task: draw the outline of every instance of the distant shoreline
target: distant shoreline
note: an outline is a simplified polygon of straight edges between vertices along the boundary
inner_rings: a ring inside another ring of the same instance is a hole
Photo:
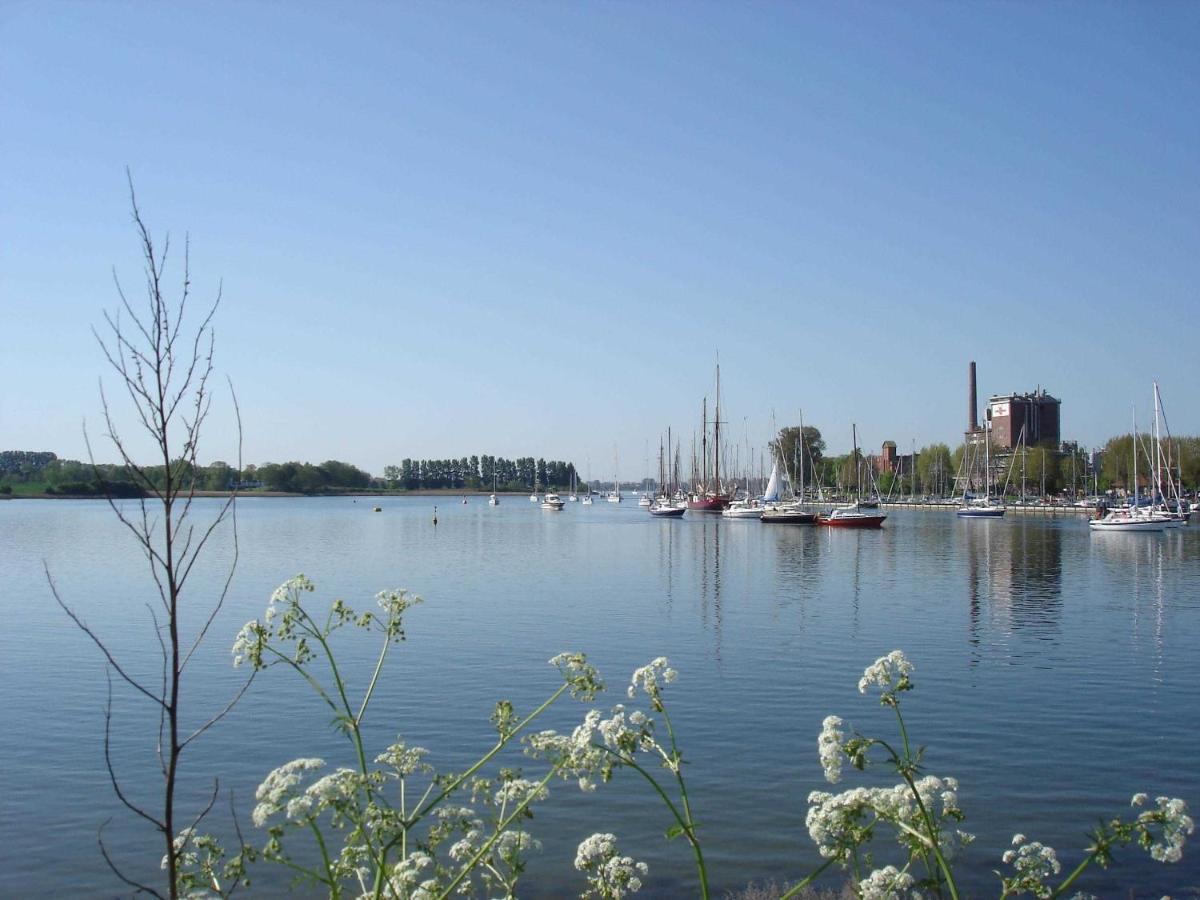
[[[431,496],[436,497],[488,497],[492,491],[457,489],[426,489],[406,491],[367,491],[363,490],[345,491],[333,490],[310,494],[260,490],[237,492],[238,498],[292,498],[347,497],[358,498]],[[38,493],[8,495],[3,499],[68,500],[105,500],[105,495],[83,494]],[[233,492],[197,490],[193,496],[207,498],[228,498]],[[510,491],[496,490],[497,496],[526,496],[525,491]],[[123,499],[139,499],[135,498],[118,498]]]

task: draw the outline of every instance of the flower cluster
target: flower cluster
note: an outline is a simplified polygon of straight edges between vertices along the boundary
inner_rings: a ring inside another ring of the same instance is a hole
[[[1028,841],[1023,834],[1018,833],[1013,836],[1012,849],[1006,850],[1002,857],[1004,863],[1013,866],[1016,875],[1002,879],[1005,894],[1027,892],[1039,898],[1051,897],[1054,892],[1053,888],[1045,883],[1047,878],[1060,873],[1061,867],[1054,849],[1035,841]]]
[[[1180,799],[1161,796],[1156,798],[1156,808],[1146,810],[1140,813],[1135,823],[1138,830],[1138,842],[1157,861],[1168,863],[1178,862],[1182,857],[1182,850],[1187,838],[1194,832],[1194,822],[1188,814],[1186,803]],[[1135,807],[1144,807],[1148,801],[1147,794],[1139,793],[1132,798],[1131,805]],[[1160,839],[1155,840],[1153,829],[1156,825],[1161,831]]]
[[[596,897],[615,900],[640,890],[642,884],[640,876],[648,873],[648,864],[618,854],[615,835],[608,833],[596,833],[587,838],[578,845],[575,865],[576,869],[587,874],[590,890],[584,893],[583,897]]]
[[[897,692],[911,690],[913,686],[909,678],[914,668],[901,650],[895,650],[887,655],[879,658],[870,666],[865,669],[858,685],[859,693],[866,693],[868,687],[874,685],[882,688],[880,701],[885,705],[895,705]]]
[[[296,797],[295,789],[303,779],[304,774],[324,767],[324,760],[316,758],[297,758],[273,770],[257,788],[255,797],[258,802],[252,814],[252,820],[257,827],[263,827],[271,817],[288,807]]]
[[[890,787],[854,788],[838,794],[816,791],[810,794],[806,826],[822,857],[846,861],[860,845],[870,841],[879,822],[894,825],[896,841],[911,853],[922,853],[936,846],[946,859],[955,855],[975,837],[948,824],[962,820],[963,816],[957,805],[957,781],[952,778],[941,778],[930,775],[915,781],[911,786],[906,782]],[[932,824],[933,834],[925,818],[927,814]]]
[[[845,738],[844,734],[841,730],[844,721],[837,716],[832,715],[823,719],[822,730],[818,738],[818,753],[825,777],[828,782],[835,784],[841,780],[841,772],[843,752],[842,745]]]
[[[232,650],[235,667],[247,662],[256,670],[265,668],[271,660],[263,654],[270,649],[276,660],[286,659],[299,667],[315,657],[312,641],[323,644],[333,630],[351,622],[362,628],[380,630],[390,642],[404,640],[403,612],[422,602],[421,598],[401,590],[380,591],[375,597],[383,615],[369,611],[358,614],[341,600],[336,600],[325,623],[321,626],[306,611],[301,601],[302,594],[315,591],[314,584],[301,573],[283,582],[272,594],[262,619],[247,622],[236,637]],[[285,655],[276,645],[291,645],[291,652]]]
[[[665,685],[674,681],[677,676],[676,670],[670,668],[666,657],[658,657],[649,664],[636,669],[631,678],[631,682],[627,690],[628,697],[632,699],[636,698],[639,689],[648,696],[654,709],[661,712],[663,708],[661,698],[661,693]]]
[[[894,866],[889,865],[872,872],[869,876],[858,883],[857,890],[861,900],[893,900],[899,896],[899,892],[911,888],[915,882],[913,877],[906,871],[897,870]]]
[[[604,690],[604,686],[596,669],[587,663],[586,654],[563,652],[550,659],[549,664],[558,668],[564,679],[571,687],[571,695],[579,700],[588,701],[593,700],[597,692]]]

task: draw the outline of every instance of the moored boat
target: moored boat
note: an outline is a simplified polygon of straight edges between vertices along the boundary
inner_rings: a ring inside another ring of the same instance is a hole
[[[559,511],[564,508],[565,503],[557,493],[546,493],[541,503],[541,508]]]
[[[686,507],[676,506],[668,497],[659,497],[648,509],[650,515],[662,518],[682,518],[687,511]]]
[[[827,513],[818,514],[816,518],[817,523],[831,527],[854,528],[880,528],[887,516],[883,514],[865,511],[856,503],[851,505],[835,508]]]
[[[783,524],[814,524],[817,520],[817,513],[805,510],[797,503],[781,504],[764,508],[761,515],[761,519],[764,523]]]

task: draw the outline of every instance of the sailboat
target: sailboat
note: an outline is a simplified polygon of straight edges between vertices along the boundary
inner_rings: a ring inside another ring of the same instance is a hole
[[[668,436],[667,453],[665,457],[660,439],[660,448],[659,461],[660,465],[659,480],[660,490],[655,500],[649,504],[649,513],[653,516],[663,518],[682,518],[687,510],[686,505],[681,506],[676,504],[672,498],[667,474],[668,460],[670,456],[670,429],[668,429]]]
[[[576,492],[576,472],[572,463],[571,470],[571,488],[568,500],[571,502],[577,502],[579,499]]]
[[[488,502],[490,506],[496,506],[499,504],[499,500],[497,492],[497,475],[494,469],[493,476],[493,490],[489,497]]]
[[[970,484],[970,478],[967,478],[964,486],[963,505],[956,511],[956,515],[961,518],[999,518],[1005,516],[1006,508],[1002,502],[995,502],[991,496],[990,441],[990,424],[985,422],[984,437],[985,464],[984,469],[985,496],[982,498],[966,499]]]
[[[583,505],[593,505],[592,492],[592,484],[590,466],[590,456],[588,459],[588,491],[581,501]]]
[[[763,523],[778,524],[814,524],[818,514],[804,509],[801,502],[804,492],[803,473],[804,469],[803,444],[803,420],[801,416],[799,440],[800,444],[800,453],[798,479],[800,483],[799,499],[793,487],[789,489],[793,497],[787,501],[781,501],[781,485],[779,480],[778,465],[781,455],[777,452],[767,489],[763,498],[766,505],[761,517]],[[786,458],[783,458],[785,477],[790,485],[794,483],[788,470]]]
[[[858,457],[856,431],[856,425],[852,425],[853,445],[853,459],[855,463],[855,480],[856,502],[847,506],[837,507],[827,513],[818,514],[816,522],[832,527],[853,528],[880,528],[887,515],[864,511],[857,499],[861,491],[858,467]]]
[[[619,477],[617,473],[619,468],[617,460],[617,450],[614,446],[614,473],[613,488],[606,498],[608,502],[617,503],[621,502],[620,486]]]
[[[702,449],[703,483],[699,490],[693,490],[687,501],[688,508],[696,512],[719,513],[729,505],[731,498],[728,494],[722,492],[720,473],[720,372],[718,363],[716,370],[716,401],[713,428],[712,460],[713,464],[712,481],[708,477],[708,464],[709,460],[708,445],[707,401],[705,397],[702,424]]]
[[[1180,527],[1187,524],[1190,515],[1184,512],[1177,485],[1171,475],[1169,460],[1165,459],[1163,452],[1159,426],[1160,422],[1160,410],[1165,425],[1165,411],[1162,406],[1158,384],[1155,380],[1153,384],[1155,407],[1154,457],[1154,491],[1156,499],[1150,508],[1165,517],[1169,528]],[[1174,495],[1175,509],[1171,508],[1168,501],[1168,493],[1163,484],[1164,467],[1166,474],[1166,481],[1170,491]]]
[[[1129,508],[1111,510],[1103,517],[1089,521],[1089,527],[1093,533],[1136,532],[1161,532],[1165,530],[1167,523],[1166,517],[1141,507],[1137,474],[1138,438],[1135,410],[1133,421],[1133,432],[1132,436],[1134,501],[1133,506]]]

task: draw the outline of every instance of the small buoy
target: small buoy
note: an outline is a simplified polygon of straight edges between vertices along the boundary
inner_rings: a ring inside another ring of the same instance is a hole
[[[435,505],[434,510],[433,519],[432,521],[434,526],[436,526],[438,522],[437,515],[437,508]]]
[[[375,506],[373,509],[374,512],[381,512],[382,508],[379,506]]]

